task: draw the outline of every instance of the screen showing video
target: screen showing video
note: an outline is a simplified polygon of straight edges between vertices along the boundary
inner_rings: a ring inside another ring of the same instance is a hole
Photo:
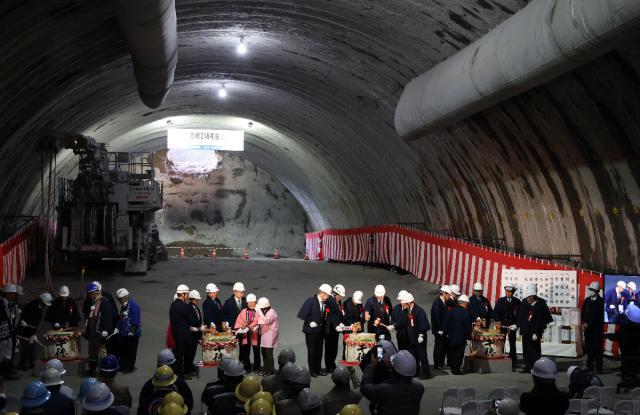
[[[625,312],[628,306],[632,304],[640,307],[640,276],[636,275],[604,275],[604,300],[605,314],[604,319],[605,323],[616,324],[621,321],[621,317]]]

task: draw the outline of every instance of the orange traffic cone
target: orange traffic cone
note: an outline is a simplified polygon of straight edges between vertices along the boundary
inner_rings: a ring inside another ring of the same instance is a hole
[[[179,252],[179,256],[181,257],[185,257],[185,252],[183,247],[181,247]]]
[[[280,259],[281,257],[280,252],[278,248],[276,248],[274,252],[273,259]]]
[[[217,253],[216,248],[212,248],[210,256],[215,259],[216,257],[217,259]]]
[[[305,251],[304,260],[309,260],[309,258],[308,251]]]
[[[249,253],[247,248],[244,248],[243,253],[243,258],[244,260],[248,260],[249,258]]]

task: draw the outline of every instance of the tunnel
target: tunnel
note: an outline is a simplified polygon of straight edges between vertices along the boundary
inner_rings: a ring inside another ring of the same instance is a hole
[[[216,247],[220,256],[227,249],[238,258],[248,246],[250,255],[270,258],[276,248],[288,259],[317,258],[309,235],[347,234],[363,228],[362,244],[376,233],[400,228],[407,239],[417,232],[442,240],[454,240],[511,258],[526,258],[537,263],[607,274],[638,274],[640,267],[640,6],[635,0],[241,0],[111,0],[4,0],[0,6],[0,31],[5,42],[0,46],[0,238],[9,239],[29,217],[55,228],[58,177],[72,178],[78,173],[78,156],[69,150],[43,150],[42,138],[50,132],[74,133],[93,138],[113,152],[153,152],[156,178],[164,183],[164,206],[155,216],[160,235],[171,256],[179,256],[180,247],[202,247],[199,257]],[[202,177],[174,174],[166,169],[167,128],[243,130],[244,152],[220,154],[221,165]],[[429,270],[416,260],[412,266],[395,265],[392,270],[443,284],[447,277],[429,278]],[[458,275],[466,256],[449,258],[447,272]],[[326,258],[336,262],[370,262],[362,252],[360,258]],[[486,260],[476,264],[489,277],[495,270]],[[502,289],[494,282],[495,299]]]

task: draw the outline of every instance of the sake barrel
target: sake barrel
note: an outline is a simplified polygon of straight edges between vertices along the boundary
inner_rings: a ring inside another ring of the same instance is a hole
[[[499,331],[494,329],[488,330],[475,330],[472,332],[471,339],[470,356],[475,358],[488,359],[500,359],[504,357],[504,353],[505,335]]]
[[[347,366],[358,366],[365,356],[376,344],[375,333],[353,333],[344,335],[345,347],[345,359],[341,361],[341,364]]]
[[[201,345],[202,351],[202,360],[204,365],[209,366],[217,366],[221,363],[223,356],[234,358],[237,347],[237,340],[235,336],[227,332],[222,332],[204,331]]]
[[[79,333],[74,329],[69,329],[67,330],[51,330],[46,333],[44,337],[44,354],[45,360],[56,358],[62,361],[69,361],[79,359],[78,344]]]

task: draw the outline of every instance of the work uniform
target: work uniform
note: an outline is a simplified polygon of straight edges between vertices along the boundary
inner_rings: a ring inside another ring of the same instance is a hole
[[[203,302],[202,306],[203,318],[204,325],[209,327],[213,323],[215,326],[217,331],[222,331],[222,323],[225,319],[222,309],[222,303],[218,298],[212,299],[208,296]]]
[[[362,382],[360,390],[363,396],[377,407],[377,415],[420,415],[420,404],[424,391],[424,386],[408,377],[401,377],[394,373],[390,378],[381,383],[374,383],[375,369],[369,366],[364,370]]]
[[[448,311],[447,306],[441,297],[437,297],[434,301],[431,308],[431,318],[432,332],[435,338],[433,352],[434,368],[438,369],[443,367],[445,363],[446,347],[446,339],[444,333],[444,326],[446,315]]]
[[[190,310],[189,315],[189,323],[190,327],[197,328],[199,331],[190,331],[190,342],[185,354],[185,372],[195,372],[196,368],[193,362],[195,358],[199,341],[202,337],[202,331],[199,330],[203,324],[202,312],[197,305],[193,303],[188,304]]]
[[[516,343],[517,337],[517,330],[510,330],[509,326],[517,325],[517,314],[521,304],[521,300],[515,297],[505,297],[498,298],[498,300],[493,311],[493,317],[496,322],[500,322],[501,326],[501,331],[508,339],[510,349],[509,352],[509,356],[512,361],[512,368],[517,364],[517,347]]]
[[[69,297],[63,298],[58,296],[52,303],[45,315],[45,321],[51,324],[53,328],[59,328],[78,327],[81,317],[77,306],[74,300]]]
[[[89,342],[89,356],[88,363],[90,372],[94,373],[99,358],[104,357],[108,354],[116,354],[117,350],[110,350],[112,346],[117,344],[117,340],[112,337],[117,326],[118,318],[118,312],[109,300],[101,296],[96,299],[87,316],[87,325],[85,335]]]
[[[297,315],[298,318],[304,321],[302,330],[305,334],[305,340],[307,348],[309,370],[311,374],[316,374],[320,373],[321,369],[324,335],[325,331],[326,309],[326,305],[316,294],[306,300],[301,307]],[[315,323],[316,327],[312,327],[311,323]]]
[[[469,310],[473,321],[476,321],[478,318],[486,322],[484,327],[489,327],[493,311],[491,305],[486,297],[474,295],[470,297],[469,304]]]
[[[533,389],[529,392],[523,393],[520,398],[520,410],[525,414],[537,415],[541,414],[552,415],[564,415],[569,407],[569,398],[567,394],[559,391],[555,383],[551,383],[535,382]]]
[[[406,316],[406,325],[403,331],[406,339],[406,344],[408,351],[412,354],[422,371],[422,375],[426,377],[431,376],[427,352],[427,335],[431,327],[425,311],[416,304],[409,308],[405,308],[404,313]],[[421,335],[423,341],[419,342]]]
[[[407,323],[407,315],[406,311],[402,306],[402,304],[396,304],[393,308],[391,315],[391,323],[395,328],[398,350],[408,350],[409,346],[407,343],[406,331]]]
[[[465,348],[472,330],[472,318],[469,310],[461,306],[457,306],[447,313],[443,324],[447,345],[448,362],[453,374],[461,374],[460,370],[463,362]]]
[[[234,327],[237,318],[239,314],[243,309],[247,307],[247,303],[245,297],[238,299],[233,295],[226,300],[224,304],[222,309],[223,317],[227,322],[229,327]]]
[[[594,296],[590,296],[584,300],[581,311],[581,322],[586,325],[584,332],[584,340],[585,350],[587,354],[587,367],[590,372],[594,372],[594,366],[598,372],[602,372],[603,366],[603,354],[604,314],[603,316],[604,302],[601,296],[598,295]]]
[[[120,309],[118,325],[119,333],[119,350],[118,355],[120,367],[123,371],[131,371],[135,368],[135,364],[137,355],[137,350],[141,333],[141,311],[140,307],[133,299],[129,299],[126,303],[122,304]]]
[[[82,315],[86,317],[90,313],[93,303],[90,296],[87,295],[84,299],[82,305]],[[113,297],[109,292],[105,291],[100,291],[100,296],[110,302],[114,309],[115,307],[116,309],[116,303]]]
[[[374,296],[370,297],[366,302],[364,307],[365,311],[369,313],[370,319],[367,323],[367,331],[370,333],[375,333],[376,337],[376,341],[379,340],[380,336],[384,335],[386,340],[391,340],[388,329],[385,327],[391,324],[390,317],[393,306],[389,297],[385,295],[382,301],[380,301]],[[375,320],[380,318],[381,322],[378,326],[374,325]]]
[[[328,372],[332,372],[336,367],[335,361],[338,353],[339,332],[336,331],[336,327],[344,323],[344,307],[341,301],[337,301],[332,295],[326,300],[327,322],[325,326],[325,337],[324,342],[325,348],[324,353],[325,367]]]
[[[40,298],[36,298],[27,304],[23,310],[17,331],[17,335],[20,342],[20,367],[24,370],[34,367],[36,358],[36,347],[35,343],[31,338],[36,335],[38,327],[42,319],[42,316],[45,305]]]
[[[176,359],[175,369],[176,375],[183,376],[188,366],[186,359],[188,352],[188,348],[192,341],[192,336],[190,330],[190,320],[191,306],[178,298],[171,305],[169,313],[171,332],[175,344],[174,355]]]
[[[538,297],[533,304],[529,304],[527,301],[523,301],[519,309],[517,317],[518,324],[522,338],[523,358],[525,362],[525,371],[529,371],[537,360],[541,357],[541,342],[543,333],[549,323],[553,321],[550,311],[545,301]]]

